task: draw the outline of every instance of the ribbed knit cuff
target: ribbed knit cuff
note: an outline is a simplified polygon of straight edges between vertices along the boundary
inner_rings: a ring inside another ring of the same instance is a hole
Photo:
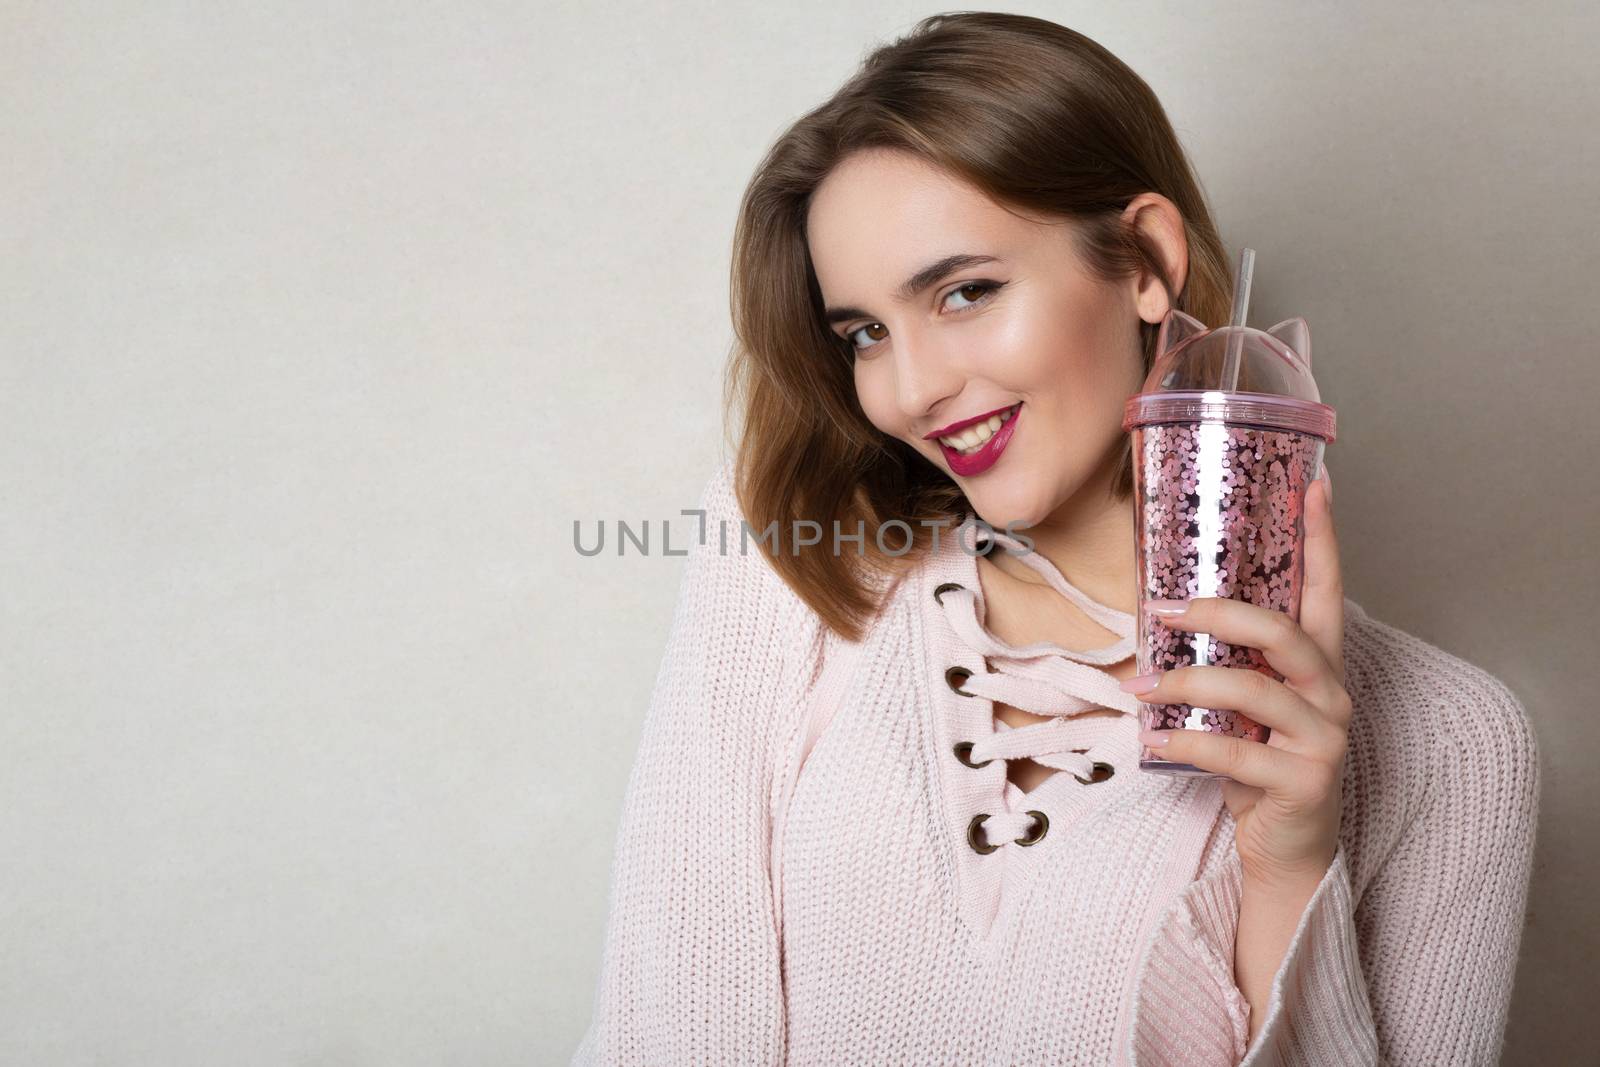
[[[1249,1043],[1250,1006],[1234,982],[1234,954],[1242,878],[1237,852],[1217,871],[1187,886],[1158,927],[1140,976],[1133,1017],[1132,1045],[1136,1065],[1155,1067],[1209,1065],[1220,1067],[1288,1067],[1301,1064],[1352,1067],[1377,1063],[1376,1038],[1357,950],[1352,898],[1343,844],[1307,905],[1272,984],[1265,1022],[1253,1045]]]

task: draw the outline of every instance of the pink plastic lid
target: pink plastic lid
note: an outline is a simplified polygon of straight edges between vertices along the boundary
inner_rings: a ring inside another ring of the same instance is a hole
[[[1161,423],[1215,421],[1306,433],[1332,443],[1335,439],[1335,410],[1322,402],[1311,372],[1309,329],[1303,317],[1290,318],[1264,331],[1246,326],[1223,326],[1211,329],[1184,312],[1172,308],[1162,322],[1152,368],[1140,392],[1126,400],[1122,429]]]

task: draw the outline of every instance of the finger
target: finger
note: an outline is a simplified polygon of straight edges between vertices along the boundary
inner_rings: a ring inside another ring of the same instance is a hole
[[[1141,732],[1140,739],[1155,758],[1190,765],[1227,776],[1234,781],[1280,797],[1299,795],[1320,780],[1319,762],[1286,749],[1241,738],[1199,730],[1179,729]]]
[[[1298,623],[1323,652],[1339,684],[1345,685],[1343,639],[1345,610],[1341,568],[1334,527],[1328,481],[1319,477],[1307,493],[1304,552],[1305,562],[1304,582]]]
[[[1199,597],[1185,601],[1188,610],[1177,616],[1156,615],[1165,625],[1189,631],[1210,634],[1228,643],[1256,649],[1276,672],[1319,707],[1329,706],[1339,698],[1339,685],[1331,664],[1321,647],[1285,612],[1226,597]],[[1162,602],[1152,601],[1145,606],[1150,610]]]
[[[1224,709],[1242,713],[1259,724],[1271,728],[1277,740],[1292,751],[1315,756],[1332,756],[1343,750],[1344,733],[1302,695],[1260,671],[1211,665],[1190,665],[1162,673],[1155,687],[1139,694],[1140,701],[1152,704],[1188,704],[1201,709]]]

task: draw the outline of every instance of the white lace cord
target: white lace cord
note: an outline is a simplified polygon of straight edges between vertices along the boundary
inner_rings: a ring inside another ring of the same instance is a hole
[[[1049,585],[1109,631],[1120,636],[1121,640],[1115,646],[1090,653],[1080,653],[1060,649],[1048,643],[1041,643],[1018,649],[1018,654],[1033,654],[1035,649],[1078,656],[1116,652],[1121,653],[1110,660],[1095,659],[1082,662],[1117,662],[1133,652],[1135,636],[1135,616],[1099,603],[1065,581],[1064,577],[1039,553],[1025,548],[1019,540],[999,530],[992,530],[987,538],[1017,550],[1011,554],[1043,577]]]
[[[958,692],[1056,718],[1018,728],[996,719],[996,732],[973,742],[966,758],[974,765],[993,759],[1030,759],[1058,771],[1066,771],[1086,783],[1092,781],[1097,762],[1082,750],[1105,735],[1105,718],[1070,719],[1082,711],[1104,707],[1135,715],[1139,712],[1139,698],[1120,690],[1115,677],[1093,665],[1121,662],[1133,651],[1132,616],[1092,602],[1030,559],[1031,553],[1022,556],[1058,590],[1121,637],[1115,645],[1093,650],[1071,650],[1045,642],[1014,649],[997,641],[983,628],[977,616],[977,592],[957,584],[944,589],[938,599],[957,637],[992,664],[992,671],[967,676],[958,686]],[[991,813],[982,823],[983,836],[989,844],[1013,842],[1039,832],[1036,817],[1026,810]],[[996,531],[996,540],[1012,540]]]

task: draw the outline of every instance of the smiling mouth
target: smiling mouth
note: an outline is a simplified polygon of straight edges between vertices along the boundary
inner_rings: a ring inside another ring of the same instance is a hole
[[[963,456],[975,454],[997,433],[1003,424],[1013,418],[1020,406],[1020,402],[991,417],[987,421],[970,426],[958,433],[937,438],[939,443]]]

